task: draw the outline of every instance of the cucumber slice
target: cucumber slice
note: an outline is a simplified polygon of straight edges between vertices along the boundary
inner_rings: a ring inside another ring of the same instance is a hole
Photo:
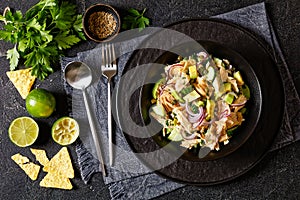
[[[193,91],[188,94],[182,98],[184,99],[184,100],[188,102],[191,102],[201,97],[194,89]]]
[[[208,81],[213,81],[216,75],[215,70],[213,67],[210,66],[207,68],[208,72],[206,75]]]
[[[183,97],[180,97],[178,93],[174,90],[171,92],[171,94],[175,99],[181,103],[185,103],[184,99],[181,98]]]
[[[164,117],[166,113],[165,114],[165,109],[164,108],[161,104],[157,104],[153,106],[152,105],[152,109],[154,113],[160,116]]]
[[[183,139],[181,135],[178,130],[179,129],[174,128],[176,129],[173,129],[168,137],[169,140],[174,141],[182,141]]]
[[[193,87],[194,86],[190,85],[187,87],[183,88],[180,92],[181,95],[184,96],[193,91]]]
[[[164,79],[165,78],[161,79],[157,82],[155,84],[152,90],[152,95],[154,99],[157,99],[157,92],[158,88],[160,85],[164,80]]]

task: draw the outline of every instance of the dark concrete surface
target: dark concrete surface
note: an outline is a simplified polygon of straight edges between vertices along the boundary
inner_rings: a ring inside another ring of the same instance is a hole
[[[7,134],[7,130],[10,123],[16,117],[27,115],[25,104],[5,74],[9,67],[8,62],[3,56],[0,60],[0,165],[0,199],[109,199],[109,191],[103,183],[101,174],[94,175],[90,183],[86,186],[80,178],[74,145],[70,145],[69,149],[75,169],[75,178],[71,180],[75,189],[69,191],[41,188],[38,183],[44,176],[43,171],[39,176],[37,181],[31,181],[19,167],[10,159],[11,155],[19,152],[33,160],[35,160],[28,148],[18,148],[9,141]],[[156,198],[159,199],[300,199],[300,143],[297,142],[269,154],[256,166],[246,174],[230,182],[221,185],[206,187],[200,187],[188,186]],[[220,1],[216,0],[192,0],[186,1],[172,0],[168,1],[162,0],[112,0],[108,1],[84,0],[77,0],[80,9],[82,10],[95,3],[106,3],[110,4],[120,11],[121,15],[127,9],[132,7],[138,9],[148,8],[146,16],[150,18],[152,26],[162,26],[185,18],[200,17],[206,17],[230,11],[260,2],[256,0],[241,0],[237,1],[227,0]],[[296,0],[279,1],[275,0],[266,1],[267,10],[272,22],[298,91],[300,93],[300,59],[299,55],[300,39],[300,1]],[[58,103],[57,111],[48,119],[36,120],[41,128],[40,137],[33,147],[46,149],[49,157],[53,156],[61,147],[53,142],[50,136],[50,125],[58,118],[67,114],[66,106],[66,99],[63,88],[60,71],[57,71],[42,82],[38,80],[33,87],[46,88],[54,93]],[[16,10],[25,11],[38,0],[1,0],[0,11],[1,13],[7,5]],[[66,53],[69,57],[80,51],[93,48],[95,44],[91,42],[83,42]],[[0,52],[4,52],[11,46],[4,42],[0,42]]]

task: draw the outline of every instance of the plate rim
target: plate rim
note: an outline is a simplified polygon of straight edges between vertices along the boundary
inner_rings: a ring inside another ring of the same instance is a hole
[[[266,54],[274,66],[276,66],[275,70],[280,82],[281,91],[284,96],[284,90],[282,78],[278,68],[278,65],[274,59],[271,52],[266,46],[269,46],[266,41],[264,41],[260,38],[256,37],[254,33],[245,28],[231,22],[222,19],[210,18],[193,18],[191,19],[186,19],[174,22],[163,27],[165,28],[169,28],[175,25],[181,24],[187,22],[195,21],[210,22],[215,22],[224,24],[240,30],[255,41]],[[154,170],[155,173],[164,178],[180,183],[191,185],[202,186],[206,186],[219,184],[227,182],[237,178],[246,173],[256,166],[266,155],[269,152],[266,149],[261,155],[261,156],[256,159],[254,163],[253,161],[250,166],[243,170],[227,178],[221,180],[206,182],[194,183],[196,182],[189,182],[175,178],[169,176],[163,173],[159,170]],[[270,148],[279,132],[283,119],[284,108],[285,102],[285,97],[279,97],[281,105],[279,113],[280,113],[280,119],[278,119],[281,123],[277,127],[273,137],[268,146],[267,149],[271,149]],[[136,152],[136,150],[124,132],[122,132],[132,151]],[[124,70],[128,64],[128,63],[132,62],[133,57],[136,52],[133,53],[128,60],[126,64]],[[142,159],[138,158],[144,165],[149,167],[149,164]],[[192,162],[194,161],[189,161]]]

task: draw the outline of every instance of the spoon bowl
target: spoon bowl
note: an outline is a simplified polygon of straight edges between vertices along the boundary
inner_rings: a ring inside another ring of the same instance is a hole
[[[73,62],[72,62],[67,65],[65,71],[65,78],[68,84],[73,87],[73,88],[82,90],[86,88],[91,84],[92,78],[92,73],[90,69],[85,63],[77,61]]]

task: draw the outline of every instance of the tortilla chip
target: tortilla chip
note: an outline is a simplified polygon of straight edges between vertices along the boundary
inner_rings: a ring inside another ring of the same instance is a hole
[[[35,164],[31,162],[28,161],[30,160],[26,157],[21,155],[19,153],[12,156],[11,159],[15,161],[20,168],[24,170],[24,171],[32,180],[36,180],[38,176],[40,170],[40,166]]]
[[[67,177],[61,176],[56,173],[57,174],[49,173],[41,180],[40,185],[42,187],[55,188],[71,190],[72,189],[72,185],[70,181]]]
[[[44,171],[52,174],[56,174],[56,173],[62,176],[70,178],[74,178],[74,168],[73,170],[71,159],[68,152],[67,147],[63,147],[49,162],[45,165],[43,169]]]
[[[30,149],[33,155],[34,154],[36,158],[36,159],[40,164],[44,166],[48,164],[49,160],[46,154],[46,151],[45,150],[37,149],[30,148]]]
[[[10,80],[18,91],[22,98],[25,99],[29,93],[34,82],[36,78],[36,77],[31,75],[31,68],[27,68],[29,69],[23,69],[14,71],[10,71],[6,72],[6,73]]]
[[[31,162],[23,164],[21,164],[19,165],[32,180],[36,180],[38,176],[40,170],[40,166],[35,164]]]
[[[27,157],[23,156],[19,153],[17,154],[16,154],[12,156],[11,155],[11,159],[17,163],[18,165],[21,164],[28,163],[29,161],[29,159]]]

